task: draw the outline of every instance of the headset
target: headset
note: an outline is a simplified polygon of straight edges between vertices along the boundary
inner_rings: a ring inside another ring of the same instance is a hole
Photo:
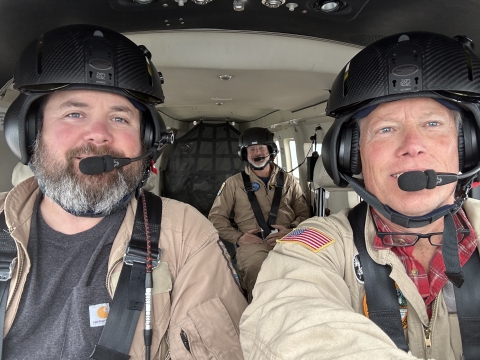
[[[269,153],[272,161],[278,153],[278,149],[276,144],[274,140],[274,134],[265,128],[258,127],[254,127],[248,129],[243,132],[239,140],[238,156],[244,161],[248,162],[247,154],[246,150],[248,146],[255,145],[265,145],[268,147]]]
[[[368,46],[358,53],[342,70],[333,83],[326,111],[327,115],[335,117],[335,121],[326,134],[322,145],[322,160],[326,170],[337,186],[344,187],[348,185],[344,175],[351,176],[361,174],[361,155],[359,151],[360,129],[355,118],[370,107],[386,102],[419,97],[427,97],[438,101],[448,108],[461,111],[462,123],[459,127],[458,136],[459,168],[462,173],[459,179],[470,177],[480,170],[480,113],[478,107],[480,103],[480,61],[473,51],[473,42],[463,35],[452,38],[438,34],[423,32],[407,32],[386,37]]]
[[[164,102],[161,78],[151,60],[151,54],[143,45],[138,46],[123,35],[105,28],[91,25],[69,25],[49,31],[28,45],[23,52],[14,74],[14,89],[19,90],[20,94],[8,109],[4,121],[5,138],[10,148],[23,164],[27,164],[32,154],[33,145],[41,128],[42,116],[42,107],[47,95],[57,91],[68,90],[95,90],[118,94],[127,97],[141,113],[141,138],[146,149],[151,152],[153,161],[159,158],[164,144],[173,142],[173,137],[167,133],[166,126],[155,106]]]

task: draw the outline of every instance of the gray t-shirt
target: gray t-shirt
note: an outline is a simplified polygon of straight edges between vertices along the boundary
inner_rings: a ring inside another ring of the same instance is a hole
[[[34,210],[28,247],[28,253],[32,264],[13,325],[11,329],[4,340],[3,360],[44,359],[88,359],[100,337],[111,299],[106,288],[107,263],[112,244],[125,214],[124,210],[108,216],[91,229],[74,235],[65,235],[54,230],[45,223],[38,209],[41,197],[38,198]]]

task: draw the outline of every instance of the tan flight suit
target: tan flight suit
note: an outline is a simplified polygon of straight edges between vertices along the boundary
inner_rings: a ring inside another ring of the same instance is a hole
[[[432,360],[462,360],[462,346],[457,315],[452,309],[449,293],[453,286],[443,288],[434,301],[431,320],[429,319],[424,301],[417,288],[406,272],[402,262],[391,249],[375,250],[372,245],[375,231],[370,211],[366,217],[365,234],[367,250],[373,261],[383,265],[388,264],[392,269],[390,277],[395,281],[407,302],[407,312],[403,314],[406,326],[405,334],[410,350],[408,354],[398,348],[385,332],[365,316],[364,301],[365,291],[362,278],[358,278],[358,266],[355,261],[358,252],[354,244],[352,228],[347,218],[349,208],[326,218],[314,217],[297,226],[299,232],[304,228],[320,232],[324,240],[323,248],[313,249],[300,242],[279,241],[262,267],[254,291],[254,299],[244,312],[240,323],[242,348],[246,360],[269,359],[314,360],[318,359],[393,360],[427,359]],[[480,201],[468,198],[463,208],[476,234],[480,235]],[[427,339],[426,328],[431,330]]]
[[[160,241],[162,253],[159,266],[153,270],[152,315],[153,339],[151,349],[151,359],[226,359],[243,359],[239,341],[239,319],[247,304],[238,286],[224,247],[219,241],[217,232],[204,216],[191,206],[168,198],[162,198],[163,208],[162,215]],[[11,282],[4,328],[4,337],[8,332],[14,320],[30,268],[31,264],[27,251],[33,207],[39,191],[35,178],[29,178],[18,185],[8,193],[0,193],[0,212],[5,211],[6,222],[16,243],[18,251],[17,263]],[[127,208],[125,217],[118,231],[110,252],[106,282],[109,293],[113,296],[123,264],[122,258],[127,244],[131,237],[138,202],[133,198]],[[131,360],[145,360],[145,349],[143,335],[145,316],[143,310],[140,316],[129,354]],[[183,331],[190,345],[188,350],[181,336]]]
[[[254,215],[250,202],[246,193],[241,173],[238,173],[225,181],[221,186],[208,217],[218,231],[221,238],[235,244],[243,233],[255,229],[261,229]],[[294,228],[301,222],[309,217],[309,209],[301,188],[298,182],[291,173],[284,173],[284,186],[276,223],[287,228]],[[266,243],[260,244],[252,244],[240,246],[237,250],[236,255],[237,265],[243,288],[247,290],[249,301],[251,300],[251,293],[262,264],[272,247]],[[266,222],[268,219],[274,195],[277,176],[281,170],[278,166],[272,163],[273,167],[268,186],[251,170],[250,166],[245,166],[245,172],[249,176],[253,186],[258,189],[255,193]],[[234,221],[238,227],[238,230],[231,226],[230,217],[233,209],[234,215]]]

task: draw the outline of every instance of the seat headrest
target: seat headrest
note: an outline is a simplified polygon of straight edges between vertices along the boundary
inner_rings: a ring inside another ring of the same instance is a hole
[[[339,187],[335,184],[333,180],[328,174],[326,170],[322,161],[321,155],[317,160],[314,168],[313,183],[315,189],[319,188],[323,188],[328,191],[352,191],[352,187],[348,186],[344,188]]]

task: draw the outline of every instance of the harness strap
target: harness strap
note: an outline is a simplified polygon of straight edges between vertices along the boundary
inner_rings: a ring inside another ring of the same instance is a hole
[[[277,217],[284,185],[284,175],[283,171],[280,171],[277,177],[277,180],[275,186],[275,191],[270,212],[268,222],[266,222],[270,225],[272,225],[276,223],[276,221]]]
[[[408,352],[408,347],[404,335],[399,312],[397,295],[393,280],[389,278],[389,271],[388,266],[378,264],[373,261],[366,250],[364,233],[367,204],[363,201],[349,212],[348,217],[354,233],[354,241],[359,253],[363,270],[367,303],[371,320],[375,322],[394,342],[401,349]],[[480,256],[476,250],[463,267],[464,282],[461,287],[454,286],[457,314],[461,335],[464,360],[474,360],[480,358],[480,313],[480,282],[478,276],[480,272]],[[389,284],[388,289],[382,286],[374,286],[374,284]],[[375,313],[375,317],[372,316],[372,308]]]
[[[254,193],[252,185],[249,176],[243,171],[241,172],[246,192],[249,200],[256,219],[259,225],[263,231],[263,236],[265,237],[269,235],[271,231],[269,226],[265,220],[264,216],[257,199]]]
[[[405,338],[400,314],[397,294],[394,282],[389,276],[391,270],[389,266],[375,263],[368,254],[365,241],[365,221],[368,207],[366,202],[362,202],[350,211],[348,215],[348,219],[351,225],[354,236],[354,242],[359,254],[361,264],[363,271],[366,300],[368,307],[369,318],[377,325],[388,335],[398,348],[408,352],[409,348]]]
[[[7,301],[9,292],[9,288],[13,270],[15,266],[17,254],[16,244],[10,234],[7,226],[4,211],[0,215],[0,359],[2,358],[3,344],[3,333]]]
[[[480,359],[480,288],[478,278],[480,271],[480,257],[478,251],[474,251],[470,258],[464,266],[463,269],[465,280],[461,288],[454,287],[455,298],[462,342],[463,356],[463,360],[471,360]]]
[[[108,317],[99,341],[90,357],[96,360],[127,360],[131,357],[128,355],[141,311],[144,306],[146,263],[147,250],[142,201],[138,200],[132,236],[124,256],[124,264],[122,268]],[[153,263],[153,267],[157,266],[162,252],[158,247],[161,226],[162,208],[162,202],[161,198],[149,192],[145,192],[148,219],[150,227]]]

